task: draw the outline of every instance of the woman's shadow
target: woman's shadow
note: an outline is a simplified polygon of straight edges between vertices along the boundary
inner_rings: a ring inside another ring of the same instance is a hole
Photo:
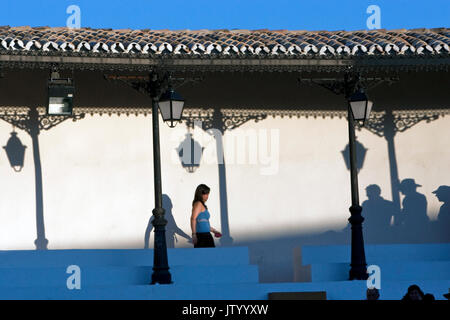
[[[164,216],[167,221],[166,230],[166,242],[167,248],[175,248],[175,242],[178,242],[177,234],[182,237],[188,240],[188,242],[192,242],[192,238],[181,229],[177,225],[174,219],[172,212],[173,205],[171,200],[168,195],[164,194],[162,196],[162,205],[165,211]],[[149,250],[150,239],[151,233],[153,229],[153,225],[152,222],[154,217],[153,214],[150,218],[146,229],[144,242],[145,242],[144,248]]]

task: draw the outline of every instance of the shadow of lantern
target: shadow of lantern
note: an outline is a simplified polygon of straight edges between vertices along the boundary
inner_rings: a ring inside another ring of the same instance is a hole
[[[182,165],[189,173],[193,173],[199,167],[204,148],[198,142],[194,140],[191,133],[187,133],[185,138],[180,144],[176,150],[180,159]]]
[[[356,152],[357,164],[356,162],[358,172],[362,169],[365,157],[368,149],[363,146],[357,139],[356,142]],[[341,152],[344,158],[345,163],[348,170],[350,170],[350,160],[349,145],[348,143],[343,151],[341,151]]]
[[[18,137],[17,138],[17,133],[13,131],[7,143],[3,148],[4,148],[7,154],[8,159],[12,168],[17,172],[21,171],[24,165],[24,157],[26,146],[23,145]]]

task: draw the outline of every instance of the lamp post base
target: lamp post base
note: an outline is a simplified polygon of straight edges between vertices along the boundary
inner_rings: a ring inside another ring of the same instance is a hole
[[[170,271],[169,270],[167,248],[166,244],[165,229],[167,222],[164,218],[164,208],[158,207],[153,210],[153,213],[155,218],[152,223],[154,227],[155,232],[154,237],[154,257],[152,279],[151,284],[172,284]]]
[[[152,280],[150,284],[152,285],[157,284],[172,284],[171,278],[171,274],[169,273],[168,269],[161,269],[159,270],[154,270],[153,274],[152,275]]]
[[[365,258],[365,254],[363,237],[362,228],[362,223],[364,219],[361,214],[362,210],[361,206],[351,206],[350,209],[351,217],[348,219],[351,224],[351,268],[349,274],[349,280],[366,280],[368,279],[366,259]]]
[[[365,266],[351,266],[351,268],[349,274],[349,280],[367,280],[368,278],[367,270]]]

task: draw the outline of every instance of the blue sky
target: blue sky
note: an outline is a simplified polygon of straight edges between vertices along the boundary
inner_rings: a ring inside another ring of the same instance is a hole
[[[360,30],[367,29],[366,21],[370,15],[366,11],[370,5],[377,5],[381,12],[381,29],[449,27],[450,13],[450,0],[308,0],[170,0],[164,1],[146,0],[3,0],[0,3],[0,25],[21,26],[66,26],[66,20],[71,15],[66,13],[67,6],[78,5],[81,11],[81,27],[124,29],[169,29],[173,30],[186,29],[261,29],[318,30]]]

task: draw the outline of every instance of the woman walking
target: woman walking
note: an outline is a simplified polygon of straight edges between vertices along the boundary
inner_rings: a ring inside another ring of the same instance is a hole
[[[211,227],[209,222],[210,214],[205,203],[208,199],[210,191],[209,187],[201,183],[196,189],[192,206],[191,225],[194,248],[209,247],[215,247],[214,240],[211,234],[212,231],[217,238],[221,237],[221,233],[212,227]]]

